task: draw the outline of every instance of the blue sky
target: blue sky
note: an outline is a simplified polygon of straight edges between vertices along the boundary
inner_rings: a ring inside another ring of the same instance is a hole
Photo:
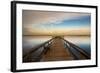
[[[91,21],[91,16],[87,15],[89,16],[81,16],[77,18],[73,18],[68,20],[69,19],[65,19],[59,22],[60,23],[57,22],[53,23],[49,23],[45,25],[42,25],[43,28],[43,26],[47,28],[48,28],[52,27],[50,28],[64,28],[62,29],[74,27],[75,29],[75,27],[79,28],[84,27],[90,27]]]
[[[58,35],[62,34],[63,36],[63,34],[68,35],[86,35],[90,34],[91,20],[91,15],[90,13],[86,13],[70,12],[62,12],[46,11],[36,11],[24,10],[23,13],[23,34],[28,35],[29,35],[46,34],[44,35],[52,34],[50,35],[56,34],[60,34]]]

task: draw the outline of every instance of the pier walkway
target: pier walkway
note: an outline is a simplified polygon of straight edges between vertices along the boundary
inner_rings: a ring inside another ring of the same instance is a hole
[[[49,50],[46,52],[47,53],[43,55],[43,59],[44,61],[48,61],[53,60],[51,61],[64,60],[72,60],[73,58],[73,57],[69,51],[67,47],[66,49],[64,46],[64,43],[62,39],[58,38],[55,38],[52,43]]]

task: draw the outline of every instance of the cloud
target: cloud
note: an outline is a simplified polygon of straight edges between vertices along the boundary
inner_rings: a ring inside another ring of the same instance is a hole
[[[69,21],[72,20],[78,19],[77,20],[81,17],[88,16],[90,16],[90,13],[83,13],[67,12],[61,12],[45,11],[41,11],[27,10],[23,10],[23,14],[21,15],[23,15],[22,19],[23,27],[23,35],[46,35],[51,34],[49,35],[58,34],[62,34],[60,35],[64,34],[66,35],[79,34],[83,33],[84,34],[89,34],[90,28],[87,29],[89,30],[85,30],[85,29],[83,31],[83,28],[85,27],[86,28],[85,26],[83,27],[82,28],[80,27],[82,29],[76,28],[78,27],[74,27],[68,26],[71,25],[66,23]],[[64,20],[68,21],[67,22],[65,22],[63,23]],[[67,26],[65,26],[66,24],[67,24]],[[81,33],[79,32],[80,30],[81,32]],[[74,22],[73,23],[74,25]]]
[[[58,23],[65,19],[69,19],[68,20],[70,19],[77,18],[81,16],[86,16],[91,14],[87,13],[82,13],[68,12],[61,12],[47,11],[41,11],[27,10],[23,10],[23,18],[22,18],[23,20],[23,24],[26,26],[36,25],[41,24],[39,25],[49,23],[53,23],[57,22],[55,23],[59,22]]]

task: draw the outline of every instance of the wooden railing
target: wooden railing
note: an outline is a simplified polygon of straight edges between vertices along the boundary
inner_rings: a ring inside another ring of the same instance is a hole
[[[82,59],[86,58],[84,59],[90,59],[90,55],[82,48],[80,48],[80,47],[76,45],[71,42],[68,41],[63,38],[60,38],[64,40],[65,47],[67,47],[74,57],[74,59],[79,59],[84,58]]]
[[[23,62],[30,62],[33,61],[31,62],[35,61],[39,61],[41,58],[43,53],[44,55],[49,49],[52,42],[54,38],[53,38],[49,40],[40,45],[36,46],[38,47],[31,48],[32,50],[24,55],[23,56]],[[32,56],[32,54],[33,54],[37,51],[41,50],[42,48],[42,50],[39,54],[39,55],[35,57],[36,56]],[[32,60],[32,58],[33,58],[33,59]],[[35,58],[35,59],[34,60],[34,58]]]

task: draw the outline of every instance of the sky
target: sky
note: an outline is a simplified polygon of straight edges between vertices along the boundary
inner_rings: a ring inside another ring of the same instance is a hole
[[[59,12],[53,11],[44,11],[28,10],[23,10],[22,15],[22,19],[23,31],[23,35],[90,35],[91,18],[91,14],[90,13],[86,13],[72,12],[63,12],[57,11]]]

